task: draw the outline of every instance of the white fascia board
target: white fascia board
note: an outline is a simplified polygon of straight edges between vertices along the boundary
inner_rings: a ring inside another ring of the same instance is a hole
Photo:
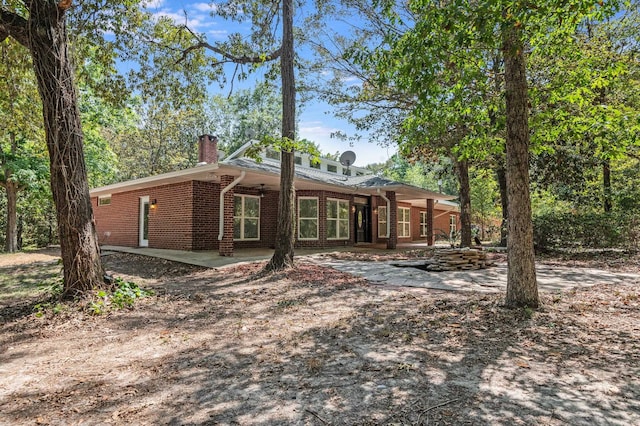
[[[156,186],[173,183],[182,182],[195,179],[199,175],[205,175],[219,168],[218,163],[213,163],[182,170],[136,179],[95,188],[90,190],[91,197],[115,193],[119,193]]]

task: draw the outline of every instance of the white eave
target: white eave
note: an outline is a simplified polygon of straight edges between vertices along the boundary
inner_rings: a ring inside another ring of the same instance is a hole
[[[214,172],[219,169],[218,162],[211,164],[207,164],[187,169],[143,178],[136,179],[91,189],[90,194],[92,197],[115,193],[119,193],[137,190],[155,186],[165,185],[193,180],[211,181],[216,179]]]

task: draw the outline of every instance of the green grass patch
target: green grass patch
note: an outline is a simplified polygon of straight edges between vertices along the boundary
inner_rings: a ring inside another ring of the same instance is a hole
[[[39,262],[17,265],[11,265],[0,267],[0,303],[14,299],[21,299],[33,297],[50,292],[51,288],[61,276],[61,265],[56,261],[50,262]]]

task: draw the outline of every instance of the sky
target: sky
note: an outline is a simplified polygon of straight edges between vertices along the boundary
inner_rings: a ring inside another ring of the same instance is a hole
[[[298,130],[300,139],[307,139],[318,144],[322,153],[341,153],[348,150],[353,151],[356,155],[355,165],[362,167],[372,163],[382,163],[389,159],[395,152],[395,147],[382,147],[368,141],[364,136],[361,141],[352,143],[330,137],[332,133],[339,132],[352,136],[357,133],[355,129],[348,121],[335,117],[332,113],[333,107],[319,100],[311,100],[299,112]],[[195,31],[206,34],[208,41],[224,41],[230,33],[238,31],[238,24],[227,22],[219,17],[211,17],[210,13],[212,9],[210,3],[201,1],[177,0],[149,0],[146,7],[156,15],[169,17],[182,24],[185,24],[185,11],[188,21],[188,26]],[[219,93],[227,95],[229,88],[219,89],[218,84],[211,84],[210,89],[212,95]],[[248,88],[255,81],[251,78],[245,82],[235,83],[234,88]]]

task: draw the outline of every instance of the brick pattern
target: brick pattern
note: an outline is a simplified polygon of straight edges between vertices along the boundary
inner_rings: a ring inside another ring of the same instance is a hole
[[[224,217],[223,226],[223,237],[221,241],[219,241],[219,254],[222,256],[233,256],[234,244],[233,238],[234,224],[233,218],[234,214],[234,192],[235,188],[233,188],[224,193],[224,209],[223,213]],[[221,190],[225,188],[235,180],[235,176],[224,175],[220,177],[221,182],[220,185]]]
[[[92,198],[96,227],[100,244],[117,245],[132,247],[138,247],[139,240],[140,197],[149,196],[150,201],[157,200],[156,208],[150,209],[148,226],[149,230],[148,239],[150,248],[162,248],[184,250],[192,250],[193,208],[193,190],[192,181],[121,193],[111,195],[111,205],[97,206],[97,197]]]
[[[198,138],[198,162],[204,162],[210,164],[216,163],[218,160],[218,155],[217,146],[218,140],[216,136],[204,134]]]
[[[197,181],[193,181],[193,217],[192,246],[193,250],[214,250],[218,249],[219,204],[220,185],[216,183]]]
[[[111,205],[97,206],[97,197],[92,198],[97,230],[100,244],[119,245],[133,247],[138,247],[139,223],[139,197],[146,196],[157,201],[156,208],[150,210],[149,221],[149,247],[185,250],[219,250],[222,255],[233,256],[233,248],[274,248],[279,192],[267,190],[260,201],[260,241],[233,241],[233,216],[234,194],[260,195],[259,189],[239,185],[227,193],[225,199],[225,224],[223,241],[218,242],[219,222],[219,205],[220,189],[236,179],[232,176],[222,176],[222,185],[210,182],[195,181],[167,185],[112,195]],[[319,239],[298,241],[296,234],[296,247],[321,248],[353,245],[355,241],[354,228],[353,195],[330,191],[296,191],[295,215],[297,219],[298,197],[317,197],[319,213]],[[326,202],[328,198],[349,200],[350,230],[349,238],[345,240],[328,240],[326,226]],[[433,228],[434,240],[448,237],[450,215],[455,213],[457,220],[457,229],[460,229],[459,213],[438,210],[435,203],[433,210]],[[382,198],[374,195],[371,199],[371,229],[373,242],[386,243],[389,248],[395,248],[399,239],[378,237],[378,208],[387,204]],[[420,235],[420,213],[424,208],[412,207],[411,212],[411,238],[403,238],[399,241],[429,241]],[[390,230],[397,235],[397,207],[409,204],[396,202],[395,193],[387,192],[392,205],[389,215]]]

